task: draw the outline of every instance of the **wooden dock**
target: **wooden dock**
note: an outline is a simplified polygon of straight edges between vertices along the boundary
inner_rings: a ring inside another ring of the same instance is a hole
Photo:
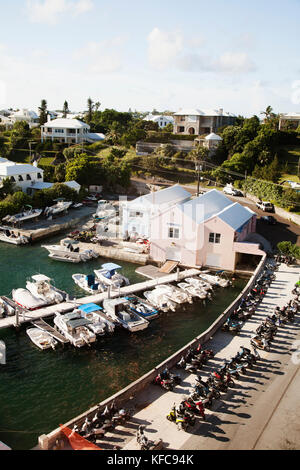
[[[60,342],[64,344],[69,343],[69,340],[65,339],[67,338],[61,334],[42,319],[38,319],[40,320],[35,320],[31,322],[33,326],[41,330],[46,332],[55,339]]]
[[[165,276],[155,279],[123,287],[117,290],[112,290],[109,292],[101,293],[73,300],[32,311],[24,311],[20,314],[18,319],[14,316],[12,316],[0,319],[0,329],[6,328],[32,322],[36,320],[53,316],[57,313],[67,313],[77,308],[82,305],[90,303],[101,304],[105,299],[122,297],[151,289],[158,285],[181,281],[188,277],[191,277],[200,274],[200,271],[196,269],[189,269],[187,270]]]

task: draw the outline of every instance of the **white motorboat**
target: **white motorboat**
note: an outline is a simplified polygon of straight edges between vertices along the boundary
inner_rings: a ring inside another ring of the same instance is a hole
[[[199,275],[200,279],[201,279],[208,282],[212,285],[219,287],[227,287],[230,285],[230,281],[227,279],[221,278],[220,276],[207,274],[201,274]]]
[[[44,300],[49,305],[58,304],[63,302],[68,295],[64,292],[59,292],[55,287],[51,285],[51,279],[44,275],[40,274],[32,276],[30,281],[27,281],[26,286],[27,290],[37,298]]]
[[[0,227],[0,241],[16,245],[25,245],[29,243],[29,238],[23,235],[21,235],[17,233],[10,228],[8,227],[4,226]]]
[[[77,309],[81,314],[81,316],[91,322],[87,327],[96,334],[102,336],[106,334],[112,334],[115,329],[115,324],[108,319],[103,312],[103,308],[95,304],[89,304],[83,305]]]
[[[131,295],[126,297],[127,300],[129,300],[129,308],[136,313],[149,321],[158,317],[160,313],[159,312],[156,308],[154,308],[151,304],[146,302],[138,297],[134,295]]]
[[[128,279],[117,271],[123,268],[116,264],[112,263],[108,263],[102,265],[100,270],[95,270],[96,279],[108,286],[112,287],[112,289],[118,289],[124,286],[128,286],[130,283]]]
[[[14,316],[15,314],[15,308],[12,304],[12,303],[9,298],[4,297],[0,297],[0,318],[3,318],[9,316]]]
[[[55,349],[56,345],[57,346],[58,342],[45,331],[43,331],[38,328],[30,328],[25,331],[33,343],[39,348],[43,350],[50,349],[50,348]]]
[[[38,217],[42,214],[43,210],[44,209],[33,209],[32,206],[28,205],[23,208],[23,209],[21,213],[13,215],[14,216],[7,216],[3,219],[2,220],[9,223],[13,224],[17,224],[34,219]]]
[[[207,296],[207,293],[200,288],[195,285],[190,284],[186,282],[182,282],[177,284],[179,288],[188,293],[193,297],[200,298],[198,299],[205,300]]]
[[[16,289],[12,291],[12,297],[15,303],[16,303],[23,308],[27,309],[28,310],[36,310],[45,306],[49,304],[48,303],[47,301],[40,298],[35,297],[33,294],[26,289],[23,289],[19,288],[21,289]]]
[[[74,240],[69,239],[65,239],[60,241],[60,245],[43,245],[42,248],[49,250],[49,257],[56,260],[74,263],[85,262],[99,257],[99,254],[92,250],[88,250],[80,251],[79,242]]]
[[[176,303],[169,299],[169,297],[163,292],[158,289],[153,289],[155,290],[144,292],[144,297],[155,307],[164,312],[172,311],[175,312],[177,306]]]
[[[82,289],[87,292],[92,294],[105,292],[107,290],[108,286],[96,279],[95,275],[75,274],[72,277],[73,281]]]
[[[94,343],[96,340],[96,335],[88,327],[93,323],[88,320],[82,317],[80,312],[75,311],[64,315],[57,313],[55,318],[54,323],[60,333],[67,338],[72,345],[79,348]]]
[[[104,313],[115,323],[120,325],[131,332],[134,332],[146,329],[149,325],[149,322],[144,318],[135,312],[131,310],[129,304],[129,300],[125,298],[119,298],[117,299],[107,299],[103,301]]]
[[[54,216],[62,213],[65,212],[72,206],[73,202],[71,201],[66,201],[63,199],[57,199],[56,202],[56,204],[50,207],[47,207],[44,212],[45,216],[48,217]]]
[[[184,292],[180,289],[170,285],[159,285],[161,286],[156,286],[155,289],[159,289],[161,292],[165,293],[168,298],[178,304],[191,303],[193,302],[192,297],[191,295],[186,292]]]

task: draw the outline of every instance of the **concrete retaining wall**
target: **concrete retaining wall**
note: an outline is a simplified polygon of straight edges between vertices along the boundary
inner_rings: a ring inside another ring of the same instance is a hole
[[[119,407],[127,403],[140,392],[150,385],[158,373],[162,372],[167,367],[172,368],[187,351],[190,347],[194,347],[200,343],[203,345],[208,342],[213,335],[218,331],[239,304],[241,300],[252,288],[264,267],[267,258],[266,254],[261,261],[247,285],[235,300],[219,317],[208,329],[192,341],[142,377],[135,381],[119,392],[100,403],[99,405],[92,408],[83,414],[65,424],[68,427],[73,428],[75,424],[81,427],[87,416],[92,418],[100,407],[104,409],[105,407],[110,405],[114,400]],[[52,450],[57,440],[64,439],[59,428],[47,435],[39,436],[39,448],[42,450]]]

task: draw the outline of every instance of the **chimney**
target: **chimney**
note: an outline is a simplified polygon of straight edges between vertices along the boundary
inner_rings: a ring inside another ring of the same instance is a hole
[[[223,116],[223,108],[220,108],[219,111],[219,115],[222,116]]]
[[[49,113],[47,116],[47,122],[50,122],[51,120],[51,116]]]

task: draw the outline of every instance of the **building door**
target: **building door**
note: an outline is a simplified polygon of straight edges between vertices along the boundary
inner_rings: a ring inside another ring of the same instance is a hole
[[[207,255],[206,260],[206,264],[207,266],[216,267],[222,267],[221,264],[221,254],[220,254],[211,253]]]
[[[169,247],[166,251],[166,260],[181,262],[181,248],[177,248]]]

